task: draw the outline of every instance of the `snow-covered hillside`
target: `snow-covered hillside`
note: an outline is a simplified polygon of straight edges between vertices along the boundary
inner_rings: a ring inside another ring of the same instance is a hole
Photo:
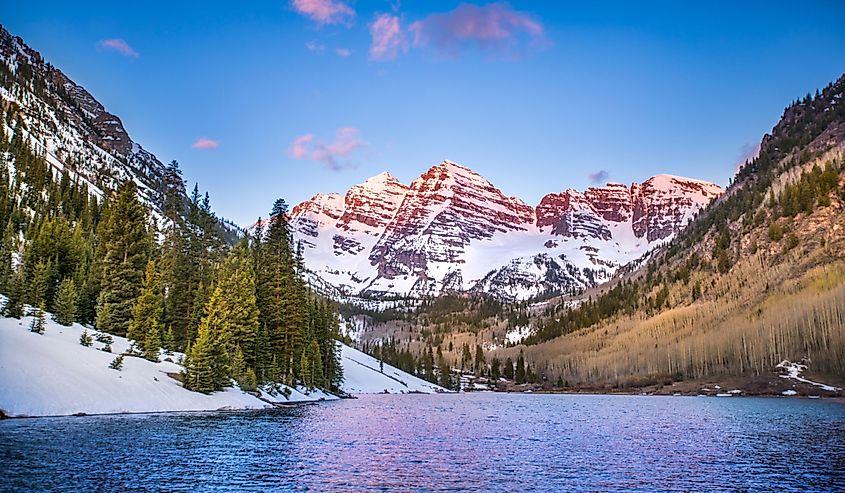
[[[0,318],[0,411],[11,416],[36,416],[146,412],[253,409],[272,407],[274,403],[293,403],[337,399],[318,390],[308,393],[303,389],[288,389],[290,394],[287,398],[280,392],[272,394],[263,391],[260,398],[235,387],[208,395],[184,389],[179,382],[168,374],[177,375],[183,368],[177,363],[181,354],[162,355],[160,364],[137,357],[125,356],[122,370],[110,369],[109,365],[118,354],[129,349],[130,341],[112,335],[111,353],[103,351],[103,343],[94,341],[91,347],[82,346],[79,341],[85,328],[77,324],[66,328],[47,319],[45,334],[29,332],[32,316],[20,319]],[[342,346],[342,363],[346,377],[343,389],[349,393],[430,393],[444,390],[385,364],[382,374],[377,360],[346,346]]]
[[[509,197],[475,171],[448,160],[430,169],[407,186],[386,172],[353,187],[345,194],[319,194],[293,208],[289,220],[296,239],[303,245],[306,264],[313,273],[313,282],[330,295],[403,296],[417,297],[452,292],[484,292],[506,299],[523,299],[535,296],[569,292],[595,286],[609,279],[618,268],[670,240],[705,206],[722,193],[720,186],[703,181],[663,174],[629,186],[611,182],[607,186],[547,194],[535,208],[514,197]]]

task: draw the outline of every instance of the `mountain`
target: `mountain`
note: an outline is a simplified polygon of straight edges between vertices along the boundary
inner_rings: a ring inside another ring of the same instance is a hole
[[[20,127],[13,119],[2,122],[4,135],[14,135],[19,129],[24,140],[36,154],[43,156],[57,177],[66,171],[70,177],[85,184],[90,192],[101,198],[105,191],[114,191],[119,183],[128,179],[136,182],[141,200],[147,205],[157,222],[162,225],[167,189],[176,190],[180,200],[186,204],[189,199],[184,189],[184,182],[176,161],[166,166],[153,154],[131,138],[119,117],[111,113],[89,92],[43,58],[41,54],[27,45],[22,38],[12,35],[0,24],[0,108],[7,114],[20,119]],[[230,243],[237,241],[240,228],[227,220],[215,217],[220,234]]]
[[[673,238],[698,212],[723,192],[719,186],[698,180],[661,174],[630,186],[614,183],[580,192],[572,189],[546,195],[535,208],[515,197],[509,197],[478,173],[454,162],[445,161],[429,169],[407,186],[386,172],[353,187],[345,194],[319,194],[293,208],[289,219],[294,236],[302,243],[306,264],[310,270],[344,294],[375,297],[394,296],[418,297],[453,292],[484,292],[509,300],[571,292],[592,287],[610,278],[618,268]]]
[[[0,94],[4,108],[11,108],[24,122],[22,129],[29,143],[35,151],[44,155],[52,167],[59,173],[66,169],[88,182],[89,188],[102,196],[102,190],[112,190],[121,180],[132,179],[138,184],[140,196],[159,213],[163,202],[162,192],[166,168],[154,155],[132,140],[119,117],[109,112],[83,87],[77,84],[60,70],[44,60],[40,53],[26,45],[21,38],[12,35],[0,24]]]
[[[598,248],[595,259],[602,259],[614,239],[649,243],[649,253],[617,270],[610,281],[573,295],[563,295],[526,303],[509,303],[490,297],[444,296],[435,299],[371,302],[366,309],[346,308],[347,330],[362,348],[374,348],[390,362],[412,368],[424,363],[433,346],[442,350],[443,357],[465,372],[505,390],[552,389],[699,395],[775,394],[780,395],[842,396],[845,385],[845,146],[845,80],[844,76],[822,89],[790,104],[770,133],[762,137],[759,155],[742,165],[726,191],[696,215],[691,204],[706,197],[707,184],[663,176],[629,187],[611,184],[606,187],[547,195],[535,209],[536,227],[556,241],[586,241]],[[535,263],[505,258],[506,267],[492,270],[510,287],[522,276],[530,281],[531,268],[541,272],[550,256]],[[527,235],[523,230],[499,235]]]

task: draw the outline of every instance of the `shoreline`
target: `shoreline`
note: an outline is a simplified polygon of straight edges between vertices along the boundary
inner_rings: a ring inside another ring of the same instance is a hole
[[[133,411],[102,413],[84,413],[45,415],[8,415],[0,410],[0,421],[51,418],[78,418],[112,416],[187,414],[219,414],[262,413],[294,408],[317,405],[349,399],[358,399],[357,395],[334,400],[321,399],[321,400],[271,404],[264,408],[225,408],[201,410],[197,410]],[[769,398],[815,400],[839,403],[845,405],[845,396],[837,395],[826,396],[822,395],[785,395],[773,393],[735,394],[719,395],[626,392],[577,391],[565,390],[560,391],[552,390],[535,390],[523,391],[509,390],[505,391],[493,390],[477,391],[449,393],[456,395],[480,393],[534,395],[566,395],[573,396],[577,395],[586,396],[590,395],[632,397],[695,397],[718,398],[732,397],[737,398]],[[427,394],[417,392],[397,394],[371,394],[374,395],[434,395],[442,393]]]

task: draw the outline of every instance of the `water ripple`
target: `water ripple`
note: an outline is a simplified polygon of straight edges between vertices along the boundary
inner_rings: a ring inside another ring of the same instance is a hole
[[[263,412],[109,416],[0,421],[0,491],[412,491],[845,491],[845,405],[836,402],[763,398],[712,399],[669,397],[474,394],[425,396],[367,396],[354,400]]]

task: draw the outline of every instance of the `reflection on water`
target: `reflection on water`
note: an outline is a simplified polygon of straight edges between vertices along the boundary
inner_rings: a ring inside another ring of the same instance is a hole
[[[0,491],[265,491],[272,490],[339,491],[357,490],[442,491],[845,491],[845,403],[778,398],[700,398],[623,396],[474,394],[470,395],[363,396],[359,399],[266,412],[112,416],[0,421]]]

